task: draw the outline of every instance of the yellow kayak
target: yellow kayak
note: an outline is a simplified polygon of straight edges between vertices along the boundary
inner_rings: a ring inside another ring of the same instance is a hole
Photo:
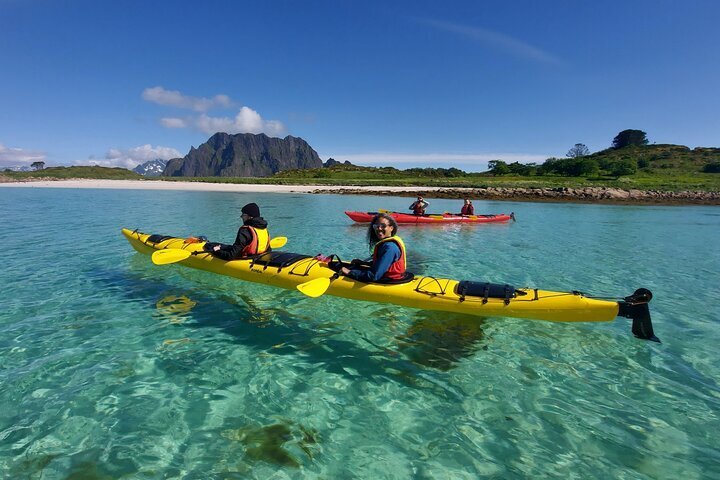
[[[252,258],[228,261],[217,258],[203,251],[204,241],[167,236],[146,234],[136,230],[122,229],[122,233],[136,251],[153,256],[153,261],[158,264],[173,263],[253,282],[293,290],[297,289],[312,297],[327,294],[357,300],[394,304],[420,309],[453,312],[485,317],[497,316],[563,322],[591,322],[610,321],[619,316],[633,318],[633,334],[640,338],[659,341],[653,332],[648,306],[652,295],[647,289],[639,289],[634,294],[619,301],[591,298],[580,292],[558,292],[471,281],[461,281],[429,276],[410,276],[401,283],[366,283],[336,274],[338,267],[346,264],[305,255],[276,250]]]

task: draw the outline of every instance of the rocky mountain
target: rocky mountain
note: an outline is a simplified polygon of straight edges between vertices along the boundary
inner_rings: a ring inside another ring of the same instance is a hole
[[[163,172],[168,161],[160,159],[156,159],[144,163],[135,167],[132,171],[145,176],[160,176]]]
[[[269,137],[264,134],[236,134],[216,133],[205,143],[196,148],[192,147],[186,157],[169,160],[162,176],[177,176],[200,177],[216,176],[225,177],[268,177],[280,171],[294,169],[322,168],[323,164],[315,150],[302,138],[287,136],[283,139]]]

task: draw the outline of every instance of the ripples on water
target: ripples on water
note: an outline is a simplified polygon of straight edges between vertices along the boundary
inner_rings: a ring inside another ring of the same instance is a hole
[[[718,362],[717,357],[720,254],[715,246],[720,225],[715,207],[659,207],[475,202],[486,213],[515,212],[519,222],[505,225],[401,227],[413,271],[434,275],[623,296],[643,285],[655,293],[651,308],[660,345],[634,339],[625,320],[599,324],[559,324],[500,318],[477,318],[325,297],[313,300],[294,293],[173,266],[159,268],[131,249],[118,230],[124,226],[163,234],[200,235],[232,242],[242,204],[257,200],[275,235],[289,236],[288,251],[339,254],[342,258],[365,257],[364,227],[351,224],[342,210],[405,209],[407,198],[314,195],[0,188],[0,238],[6,249],[0,317],[0,470],[6,478],[513,478],[542,477],[607,478],[716,478],[720,475]],[[457,209],[460,201],[432,200],[438,211]]]

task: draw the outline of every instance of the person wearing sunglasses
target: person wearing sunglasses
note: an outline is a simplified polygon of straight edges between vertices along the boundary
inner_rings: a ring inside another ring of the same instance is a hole
[[[400,237],[396,235],[398,229],[398,225],[393,217],[384,213],[379,213],[373,218],[367,233],[368,244],[373,253],[371,262],[361,267],[361,262],[355,261],[351,262],[359,268],[342,267],[339,273],[357,280],[367,282],[390,282],[403,280],[406,276],[406,256],[404,243]]]

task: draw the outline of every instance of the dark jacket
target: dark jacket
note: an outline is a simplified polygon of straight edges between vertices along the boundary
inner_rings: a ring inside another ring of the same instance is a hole
[[[246,227],[250,226],[259,229],[266,229],[268,225],[266,220],[261,217],[252,217],[244,225],[239,228],[234,244],[230,245],[214,243],[206,243],[204,249],[209,252],[215,257],[225,260],[231,260],[241,258],[241,253],[244,248],[252,242],[252,232]],[[220,251],[211,251],[215,245],[220,245]]]

